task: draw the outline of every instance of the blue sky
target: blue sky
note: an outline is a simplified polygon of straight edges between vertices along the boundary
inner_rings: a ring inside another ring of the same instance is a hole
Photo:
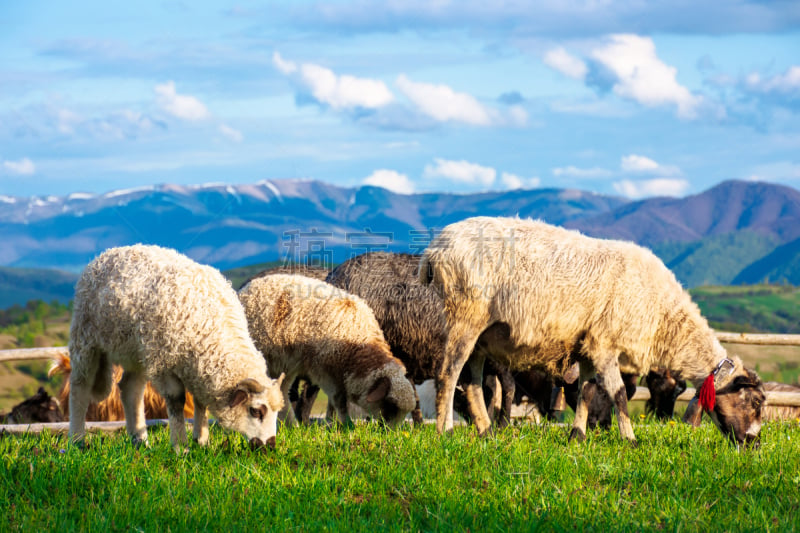
[[[697,193],[727,179],[766,180],[800,188],[800,2],[685,0],[654,2],[602,0],[559,2],[413,0],[309,2],[146,2],[138,4],[93,1],[49,2],[0,2],[0,195],[39,196],[105,191],[161,183],[197,184],[209,182],[249,183],[265,179],[311,178],[345,186],[377,184],[399,192],[504,190],[517,188],[568,187],[636,198]]]

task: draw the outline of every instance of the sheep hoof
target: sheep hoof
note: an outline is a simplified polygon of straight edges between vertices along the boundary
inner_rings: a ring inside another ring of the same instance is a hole
[[[585,433],[581,429],[573,427],[570,434],[569,438],[569,442],[583,442],[587,439]]]
[[[144,437],[132,436],[131,441],[134,447],[138,449],[143,448],[149,448],[148,438],[145,435]]]

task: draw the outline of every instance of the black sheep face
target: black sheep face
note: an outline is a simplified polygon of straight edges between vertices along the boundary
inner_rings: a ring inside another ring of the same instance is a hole
[[[41,386],[35,395],[14,406],[8,417],[8,423],[13,424],[40,423],[46,423],[63,422],[64,418],[57,400],[49,395]]]

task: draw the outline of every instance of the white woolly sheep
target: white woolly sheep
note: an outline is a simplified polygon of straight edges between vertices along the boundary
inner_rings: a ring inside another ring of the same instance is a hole
[[[289,385],[299,376],[323,388],[342,421],[350,425],[346,402],[352,402],[391,425],[398,424],[415,405],[414,391],[402,363],[392,355],[373,313],[363,300],[327,283],[302,276],[277,274],[254,279],[238,292],[244,307],[253,340],[266,359],[269,370],[273,375],[283,371],[286,375],[282,388],[287,404]],[[296,421],[290,408],[285,419],[291,424]]]
[[[230,283],[214,268],[200,265],[173,250],[152,246],[138,245],[109,249],[88,265],[77,282],[69,344],[72,369],[70,376],[70,438],[80,442],[84,439],[86,410],[91,399],[100,400],[108,395],[112,386],[112,363],[121,366],[124,372],[119,384],[128,432],[135,444],[147,444],[143,396],[147,379],[166,400],[172,446],[178,451],[186,440],[183,409],[186,389],[193,395],[195,407],[193,437],[202,446],[208,441],[207,407],[222,426],[243,433],[255,447],[266,444],[274,447],[278,412],[282,406],[279,388],[281,382],[269,378],[264,360],[249,337],[244,312]]]
[[[541,366],[554,375],[561,375],[575,361],[580,363],[581,388],[571,439],[584,439],[588,410],[583,387],[596,372],[598,382],[615,402],[621,436],[635,442],[620,370],[641,375],[656,367],[666,367],[697,384],[704,383],[687,411],[691,422],[699,425],[701,404],[721,431],[739,444],[759,440],[764,389],[756,373],[743,367],[739,358],[729,358],[703,317],[675,277],[653,253],[632,243],[592,238],[538,221],[504,218],[476,217],[446,226],[425,251],[420,264],[420,282],[431,283],[441,292],[446,310],[448,335],[437,395],[437,431],[452,429],[451,409],[456,378],[469,359],[476,394],[480,394],[479,385],[484,353],[471,354],[478,338],[485,340],[489,355],[514,370]],[[475,421],[480,433],[489,429],[488,418]]]

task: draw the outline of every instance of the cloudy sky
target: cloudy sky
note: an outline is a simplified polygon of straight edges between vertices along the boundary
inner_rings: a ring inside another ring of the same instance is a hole
[[[250,183],[264,179],[311,178],[347,186],[369,183],[402,192],[503,190],[516,188],[568,187],[633,197],[695,194],[727,179],[765,180],[800,187],[800,2],[736,0],[617,1],[371,0],[212,3],[208,2],[25,1],[0,3],[0,195],[60,195],[78,191],[99,192],[159,183]]]

